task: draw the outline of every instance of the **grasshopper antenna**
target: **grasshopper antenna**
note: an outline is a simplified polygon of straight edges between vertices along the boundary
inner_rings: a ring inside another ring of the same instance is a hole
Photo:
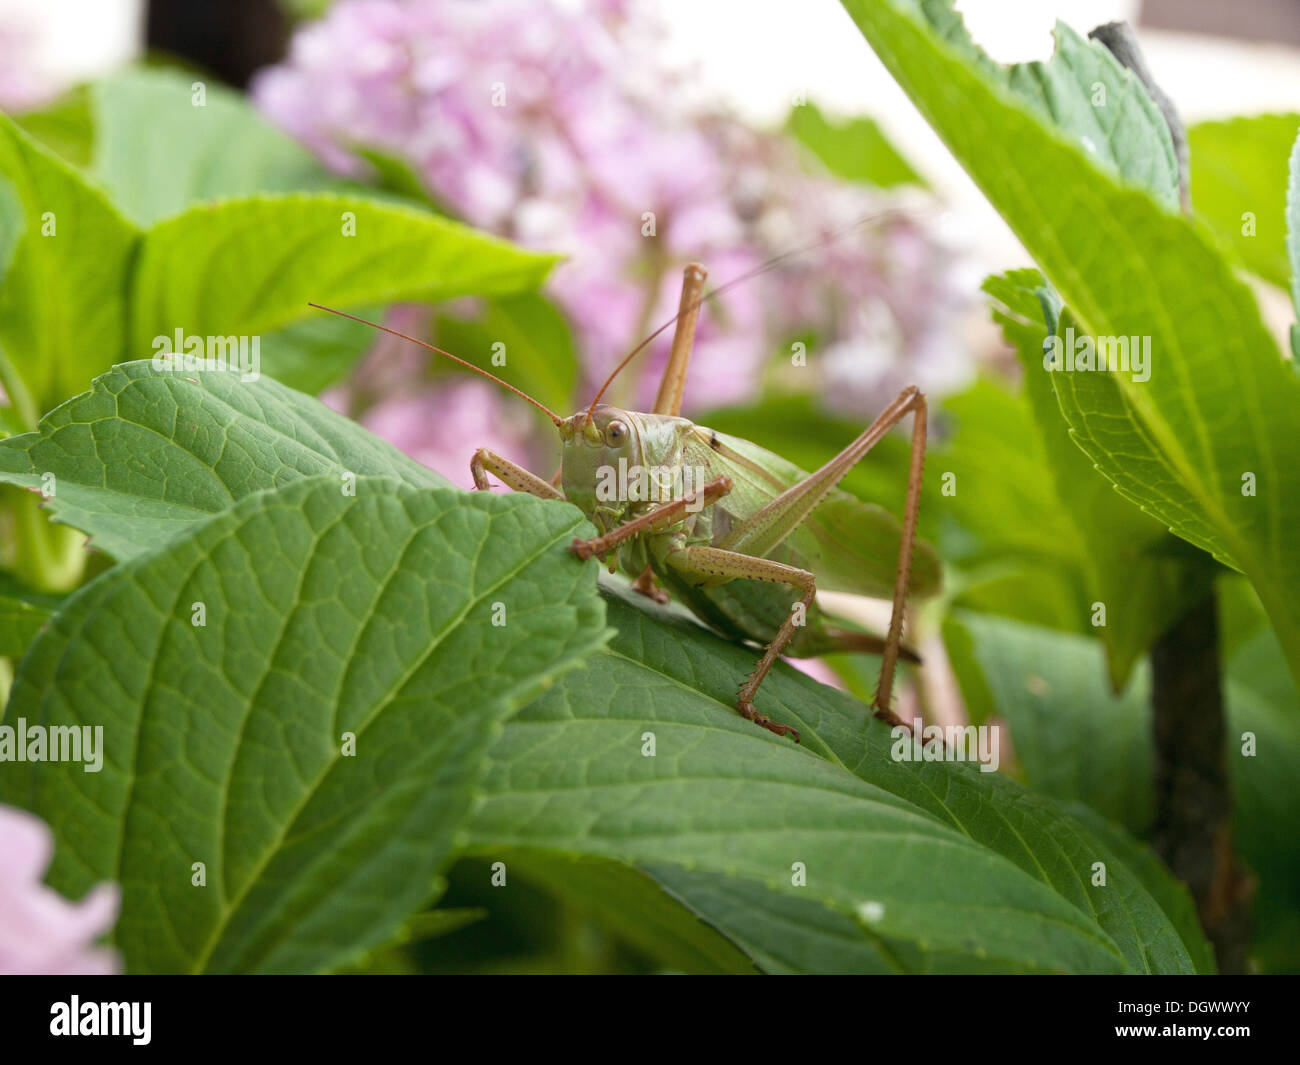
[[[418,345],[443,356],[495,382],[528,402],[543,412],[557,427],[563,424],[563,420],[548,408],[521,390],[476,365],[431,344],[381,324],[338,310],[308,301],[308,306],[363,324]]]
[[[693,311],[706,302],[741,284],[773,269],[789,260],[833,243],[873,223],[880,222],[891,217],[902,217],[912,213],[900,210],[889,210],[869,215],[838,231],[829,234],[809,244],[781,253],[746,272],[703,294],[694,302],[680,308],[677,313],[656,329],[621,360],[601,386],[592,401],[586,413],[586,420],[590,421],[596,406],[615,379],[631,361],[684,315]]]

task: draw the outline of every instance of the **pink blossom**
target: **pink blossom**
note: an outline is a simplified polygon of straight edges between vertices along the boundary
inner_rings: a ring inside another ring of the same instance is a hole
[[[10,112],[19,112],[41,106],[55,96],[62,86],[38,70],[32,58],[37,54],[38,33],[34,24],[27,21],[17,12],[4,12],[0,24],[0,108]]]
[[[753,398],[765,367],[796,337],[811,336],[808,379],[843,410],[868,417],[909,380],[938,393],[960,380],[966,364],[953,331],[964,302],[955,295],[948,256],[922,227],[899,217],[844,235],[883,206],[879,192],[809,171],[786,137],[753,129],[721,112],[689,105],[680,74],[657,62],[660,28],[644,6],[622,0],[587,0],[573,8],[527,0],[344,0],[296,35],[287,61],[259,77],[253,92],[264,111],[342,173],[361,174],[367,166],[353,151],[362,144],[400,155],[416,168],[438,200],[470,223],[532,247],[565,254],[545,290],[570,319],[582,366],[575,406],[584,403],[622,357],[677,310],[682,267],[692,260],[705,263],[713,286],[728,282],[781,253],[828,238],[821,246],[729,291],[702,310],[687,389],[688,413]],[[398,434],[413,451],[441,457],[440,425],[462,419],[464,412],[437,417],[450,391],[411,393],[403,383],[381,388],[367,372],[337,398],[356,414],[376,403],[384,408],[366,423]],[[653,398],[672,334],[669,329],[613,384],[609,401],[646,408]],[[459,404],[482,415],[485,402],[456,396]]]
[[[380,400],[362,416],[362,425],[461,487],[473,488],[469,462],[477,448],[485,447],[548,478],[553,471],[531,467],[533,457],[528,442],[532,425],[527,407],[507,394],[503,396],[491,382],[476,378],[460,379],[444,375],[417,391],[393,394]],[[548,459],[558,463],[559,445],[557,436]]]
[[[42,820],[24,810],[0,805],[0,975],[89,975],[114,974],[121,969],[116,953],[93,944],[112,927],[119,909],[119,889],[112,883],[95,886],[79,903],[72,903],[41,882],[53,856],[54,836]]]

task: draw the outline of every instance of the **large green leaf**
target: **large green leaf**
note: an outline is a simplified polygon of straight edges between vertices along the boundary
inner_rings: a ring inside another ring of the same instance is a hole
[[[899,0],[844,0],[845,6],[877,53],[1009,224],[1089,336],[1151,338],[1153,367],[1148,382],[1124,373],[1061,372],[1056,383],[1059,400],[1078,443],[1119,490],[1183,537],[1251,578],[1289,655],[1293,677],[1300,684],[1300,539],[1288,533],[1300,517],[1300,468],[1291,453],[1300,428],[1300,381],[1280,357],[1252,295],[1202,230],[1170,209],[1167,189],[1156,203],[1132,166],[1118,172],[1077,138],[1055,128],[1046,113],[1009,89],[987,60],[972,60],[970,47],[950,45],[928,20],[940,23],[951,37],[951,5],[935,0],[919,6]],[[1164,139],[1144,135],[1115,141],[1163,168]],[[1256,478],[1256,495],[1243,495],[1246,474]]]
[[[352,189],[382,199],[384,189],[363,189],[334,177],[304,148],[273,126],[241,95],[204,80],[200,98],[194,77],[169,70],[132,68],[98,82],[91,88],[97,149],[93,172],[127,213],[146,226],[201,202],[266,193]],[[316,394],[343,377],[376,336],[373,330],[345,319],[316,316],[267,333],[262,339],[262,370],[284,383]],[[429,206],[428,196],[397,163],[368,153],[385,182],[411,201]],[[379,308],[352,308],[372,320],[382,316]]]
[[[66,93],[45,107],[13,116],[16,123],[38,141],[71,164],[83,168],[91,164],[94,145],[94,121],[91,108],[89,86],[79,86]]]
[[[494,859],[504,862],[511,875],[520,874],[577,907],[668,968],[691,973],[755,974],[755,965],[745,953],[683,905],[659,882],[637,868],[619,861],[565,856],[536,850],[503,851],[494,854]]]
[[[1078,530],[1074,541],[1087,574],[1088,596],[1075,605],[1081,616],[1093,617],[1095,602],[1106,608],[1104,623],[1095,630],[1107,648],[1107,664],[1113,688],[1122,689],[1138,659],[1168,627],[1207,592],[1214,564],[1189,548],[1180,553],[1175,548],[1179,545],[1156,520],[1119,495],[1071,439],[1051,382],[1054,376],[1043,368],[1044,344],[1050,330],[1055,335],[1059,310],[1050,306],[1054,296],[1036,270],[1021,270],[986,280],[984,288],[997,302],[993,315],[1016,350],[1024,371],[1026,393],[1041,435],[1060,510]]]
[[[995,714],[1009,727],[1017,766],[1030,787],[1059,799],[1083,802],[1107,818],[1141,834],[1149,827],[1153,808],[1151,752],[1147,732],[1150,714],[1145,702],[1148,684],[1146,668],[1140,670],[1132,690],[1115,696],[1106,685],[1102,649],[1095,640],[996,617],[957,610],[945,625],[945,637],[952,642],[951,625],[959,625],[970,635],[978,677],[959,670],[958,675],[964,693],[981,680],[989,686]],[[1068,715],[1070,728],[1060,726]]]
[[[380,334],[370,325],[332,315],[317,315],[293,323],[263,336],[260,348],[261,359],[260,372],[291,388],[313,395],[319,394],[343,379],[372,346]],[[373,322],[383,322],[384,309],[380,307],[352,308],[351,313]]]
[[[733,708],[736,683],[752,666],[752,651],[722,642],[693,626],[610,602],[610,619],[620,632],[611,649],[565,677],[510,724],[492,750],[486,802],[472,823],[472,848],[487,857],[505,846],[618,859],[654,870],[666,867],[726,877],[749,897],[761,888],[774,894],[776,919],[729,928],[716,897],[725,887],[711,878],[705,899],[693,900],[689,883],[674,879],[667,886],[758,958],[763,953],[816,970],[845,966],[853,968],[1108,971],[1191,971],[1192,959],[1159,906],[1115,855],[1056,806],[1000,776],[955,763],[893,761],[891,732],[859,703],[782,667],[763,684],[761,709],[804,730],[802,748],[739,719]],[[1108,887],[1091,887],[1094,861],[1107,863]],[[815,941],[829,935],[835,954],[818,955]],[[810,907],[832,912],[821,928],[810,918]],[[807,885],[796,886],[793,863],[804,863]],[[643,755],[646,731],[655,736],[655,756]],[[848,921],[857,927],[857,939],[844,943]]]
[[[1081,37],[1067,25],[1058,21],[1053,30],[1054,52],[1050,59],[1000,66],[987,57],[973,41],[951,0],[920,0],[918,5],[932,30],[975,71],[994,85],[1001,86],[1064,134],[1094,162],[1126,182],[1147,189],[1164,205],[1176,206],[1179,198],[1179,170],[1174,148],[1165,118],[1134,72],[1125,68],[1101,42]],[[845,3],[852,15],[865,4]],[[895,8],[914,9],[913,3],[905,0]]]
[[[1065,808],[1123,861],[1128,869],[1135,874],[1172,922],[1191,954],[1198,973],[1213,974],[1217,968],[1213,948],[1205,936],[1194,899],[1184,883],[1174,877],[1153,850],[1113,822],[1106,820],[1090,807],[1077,802],[1065,804]]]
[[[93,170],[122,210],[144,227],[182,211],[195,202],[258,192],[284,192],[323,189],[338,183],[305,148],[271,125],[241,96],[209,79],[168,70],[132,68],[114,74],[91,87],[96,130]]]
[[[316,313],[306,306],[311,301],[344,308],[403,300],[440,300],[466,295],[490,295],[513,292],[540,284],[556,259],[524,250],[428,212],[354,196],[322,193],[257,196],[194,207],[157,225],[144,238],[136,267],[130,341],[136,356],[151,352],[155,336],[171,336],[177,328],[192,336],[259,335]]]
[[[300,478],[330,474],[342,490],[347,476],[386,475],[418,487],[447,484],[441,477],[317,401],[264,377],[249,382],[233,371],[184,374],[157,371],[144,361],[122,365],[95,380],[92,390],[60,406],[42,420],[38,431],[0,441],[0,480],[35,490],[49,489],[48,475],[55,477],[46,506],[53,519],[89,533],[99,548],[121,560],[150,551],[229,507],[251,492],[280,487]]]
[[[333,193],[265,194],[197,204],[141,234],[78,172],[0,115],[0,169],[22,209],[20,218],[4,212],[0,246],[11,242],[16,248],[10,273],[0,293],[0,339],[14,387],[10,391],[28,428],[34,417],[84,388],[89,379],[115,362],[165,350],[159,338],[203,341],[208,357],[228,339],[274,343],[273,333],[317,314],[307,306],[308,300],[352,308],[405,300],[438,300],[465,295],[501,295],[537,287],[556,260],[484,235],[425,210],[362,196]],[[222,179],[231,183],[260,177],[237,168]],[[290,336],[287,342],[299,348],[313,337]],[[187,183],[174,198],[195,192]]]
[[[1083,631],[1087,624],[1085,577],[1082,564],[1085,548],[1055,493],[1047,457],[1028,402],[994,377],[979,378],[967,391],[945,398],[936,416],[936,435],[944,437],[927,458],[925,506],[946,519],[947,533],[941,541],[946,559],[960,567],[948,584],[952,603],[1072,631]]]
[[[587,527],[576,510],[523,497],[412,488],[390,479],[360,478],[351,497],[329,476],[250,496],[159,552],[117,567],[80,591],[30,649],[17,674],[5,721],[103,727],[103,770],[87,774],[78,763],[26,763],[0,776],[0,795],[49,821],[59,843],[48,882],[73,897],[103,878],[121,882],[124,905],[113,936],[132,971],[314,971],[335,967],[390,939],[405,919],[422,905],[469,809],[489,738],[507,715],[604,639],[594,568],[576,564],[565,546]],[[205,865],[206,884],[195,884],[197,862]]]
[[[1107,819],[1139,833],[1148,828],[1153,806],[1151,789],[1153,759],[1149,669],[1142,663],[1123,697],[1113,697],[1101,684],[1102,656],[1097,643],[1026,625],[964,612],[954,618],[962,630],[972,635],[975,650],[970,669],[958,671],[964,695],[986,683],[1008,728],[1023,780],[1037,792],[1089,806]],[[1300,910],[1300,851],[1293,828],[1300,816],[1300,784],[1294,769],[1300,758],[1300,715],[1280,647],[1266,627],[1227,660],[1225,695],[1228,719],[1225,749],[1233,786],[1233,842],[1260,883],[1256,898],[1256,953],[1268,964],[1294,968],[1300,961],[1293,936]]]
[[[1273,114],[1206,122],[1191,126],[1188,131],[1192,199],[1195,212],[1238,257],[1247,268],[1276,285],[1287,287],[1290,279],[1286,248],[1285,197],[1288,158],[1300,126],[1300,114]]]
[[[1233,837],[1243,857],[1260,882],[1254,901],[1253,953],[1262,966],[1274,971],[1300,972],[1300,842],[1294,829],[1300,821],[1300,779],[1295,770],[1300,761],[1300,702],[1287,682],[1287,662],[1272,632],[1265,627],[1241,645],[1227,661],[1229,723],[1227,753],[1234,793]]]
[[[59,597],[34,592],[6,573],[0,571],[0,656],[18,658],[57,609],[60,601]]]
[[[437,338],[440,346],[502,377],[557,413],[567,414],[575,403],[575,391],[578,379],[578,358],[569,325],[561,312],[543,297],[534,292],[488,300],[479,315],[471,319],[443,315],[437,322]],[[500,361],[493,361],[493,355],[501,355]]]
[[[13,236],[19,221],[7,211],[0,217],[6,229],[0,244],[14,243],[14,257],[0,289],[0,346],[29,404],[21,413],[29,425],[34,416],[84,387],[87,381],[116,357],[126,332],[126,309],[121,298],[139,234],[98,191],[88,185],[77,171],[22,131],[6,116],[0,115],[0,170],[22,208],[20,236]]]

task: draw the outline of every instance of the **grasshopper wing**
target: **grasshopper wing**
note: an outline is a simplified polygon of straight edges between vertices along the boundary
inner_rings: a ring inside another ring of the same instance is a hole
[[[793,529],[766,557],[812,571],[821,589],[885,598],[892,597],[901,536],[901,523],[881,507],[864,502],[836,487],[802,524]],[[732,492],[715,504],[715,527],[730,528],[809,475],[781,457],[746,440],[697,426],[684,461],[706,465],[713,475],[725,473],[733,479]],[[916,541],[909,595],[920,598],[934,594],[940,587],[940,562],[932,546]]]

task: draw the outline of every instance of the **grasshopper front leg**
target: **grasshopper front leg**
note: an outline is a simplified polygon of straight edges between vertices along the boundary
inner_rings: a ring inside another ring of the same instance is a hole
[[[666,563],[691,583],[703,583],[716,579],[744,579],[789,585],[801,592],[798,616],[806,616],[816,594],[815,579],[811,572],[774,561],[713,547],[698,545],[683,548],[668,554]],[[791,726],[775,722],[755,709],[753,699],[759,687],[783,649],[795,634],[797,610],[793,607],[739,692],[735,707],[742,716],[779,735],[792,734],[795,741],[800,742],[800,732]]]
[[[732,479],[725,476],[719,476],[678,500],[665,503],[599,536],[584,540],[575,538],[569,549],[581,559],[587,560],[593,557],[604,557],[609,551],[635,536],[662,531],[680,521],[692,509],[711,505],[732,490]]]
[[[479,449],[471,459],[471,472],[476,490],[488,490],[487,472],[491,473],[514,491],[521,491],[545,499],[564,500],[564,495],[558,488],[524,468],[486,449]]]

